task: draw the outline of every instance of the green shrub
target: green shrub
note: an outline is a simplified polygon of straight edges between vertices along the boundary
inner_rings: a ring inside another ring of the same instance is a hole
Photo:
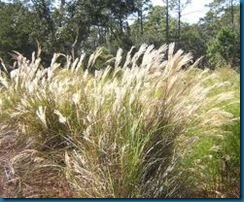
[[[212,65],[219,67],[226,65],[230,65],[232,67],[239,69],[240,59],[240,39],[238,38],[238,34],[229,28],[223,27],[217,34],[215,38],[208,43],[207,48],[207,55]]]

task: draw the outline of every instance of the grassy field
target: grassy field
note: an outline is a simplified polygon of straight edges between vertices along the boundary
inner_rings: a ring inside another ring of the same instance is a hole
[[[49,68],[42,67],[40,53],[35,53],[30,61],[16,53],[16,69],[10,72],[0,71],[0,196],[5,197],[104,197],[128,198],[135,197],[169,198],[192,197],[240,197],[240,75],[229,68],[224,68],[213,71],[196,69],[197,61],[192,65],[188,65],[192,59],[191,54],[184,54],[182,50],[174,51],[174,44],[157,49],[143,44],[134,55],[132,50],[126,54],[118,50],[116,57],[106,61],[101,60],[101,49],[97,50],[87,60],[84,55],[74,61],[70,57],[59,54],[55,54]],[[67,62],[60,64],[61,59]]]

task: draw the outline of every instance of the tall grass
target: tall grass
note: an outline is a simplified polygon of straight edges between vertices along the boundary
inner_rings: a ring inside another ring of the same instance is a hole
[[[208,80],[204,85],[209,86],[216,84],[216,79],[220,82],[224,82],[227,84],[214,90],[210,95],[211,96],[228,91],[232,91],[234,93],[234,97],[231,101],[225,102],[219,105],[219,106],[233,115],[231,123],[224,125],[220,131],[218,131],[218,136],[201,136],[191,148],[191,152],[188,153],[181,162],[181,166],[186,173],[185,176],[192,176],[185,179],[187,183],[194,187],[192,195],[194,196],[209,197],[240,197],[240,75],[230,68],[220,68],[215,71],[217,78]],[[201,130],[197,133],[201,134]]]
[[[174,44],[170,44],[169,48],[165,45],[155,50],[153,46],[142,45],[138,51],[132,55],[132,49],[126,56],[126,60],[122,62],[123,51],[119,49],[115,58],[108,61],[108,66],[103,70],[97,71],[96,61],[102,51],[100,50],[91,55],[87,63],[83,63],[84,55],[72,62],[70,57],[55,53],[49,68],[42,68],[40,54],[34,55],[30,61],[16,52],[16,69],[7,74],[0,72],[0,123],[6,132],[1,134],[0,144],[3,148],[7,139],[14,139],[16,152],[11,156],[9,162],[4,161],[4,169],[8,180],[17,183],[23,197],[32,197],[37,195],[28,195],[24,190],[36,177],[44,176],[45,180],[52,179],[49,184],[55,182],[55,178],[69,184],[68,192],[73,192],[68,196],[85,197],[183,197],[185,192],[179,182],[182,178],[179,166],[185,155],[191,152],[194,141],[202,137],[216,138],[221,134],[224,126],[232,122],[233,114],[224,107],[234,100],[234,93],[230,91],[218,92],[219,88],[227,85],[225,81],[220,81],[217,74],[195,69],[197,62],[182,71],[183,66],[187,65],[192,58],[191,54],[183,54],[182,50],[174,51]],[[52,197],[59,196],[50,189],[36,196]],[[66,57],[66,63],[62,68],[58,62],[58,57]],[[209,81],[214,83],[210,86],[204,84]]]

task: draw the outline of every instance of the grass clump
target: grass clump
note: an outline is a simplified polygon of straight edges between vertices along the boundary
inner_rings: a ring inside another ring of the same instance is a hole
[[[142,45],[138,51],[132,55],[133,47],[126,57],[125,63],[121,61],[123,52],[119,50],[115,58],[109,60],[109,64],[114,60],[114,65],[108,66],[103,70],[97,70],[96,58],[101,54],[100,50],[91,55],[87,64],[83,62],[84,55],[72,62],[70,58],[65,56],[67,61],[62,69],[56,59],[61,55],[55,54],[50,67],[43,68],[38,54],[29,61],[17,53],[17,68],[8,74],[1,73],[0,78],[1,85],[0,94],[0,115],[1,125],[7,133],[1,133],[1,147],[5,147],[6,138],[14,140],[17,149],[10,157],[10,163],[5,163],[2,170],[9,170],[7,179],[21,185],[21,192],[23,197],[29,197],[24,191],[31,182],[32,176],[45,176],[51,174],[65,184],[69,185],[65,193],[70,197],[123,197],[127,198],[136,197],[183,197],[185,192],[180,185],[181,173],[179,166],[186,154],[191,153],[194,139],[200,139],[204,136],[214,139],[223,132],[223,127],[232,122],[232,113],[223,107],[234,99],[233,91],[214,92],[226,83],[219,81],[216,74],[200,70],[196,73],[197,62],[185,70],[181,70],[192,58],[190,54],[185,54],[180,50],[174,53],[174,44],[156,49],[152,46]],[[37,196],[52,197],[60,196],[56,191],[52,189],[45,194],[41,193]],[[208,86],[204,84],[213,80],[214,85]],[[39,187],[43,186],[41,181]]]
[[[185,156],[181,163],[184,170],[190,178],[184,179],[195,188],[192,195],[194,196],[209,197],[219,197],[223,198],[228,197],[240,197],[240,75],[232,69],[224,67],[216,70],[215,73],[218,77],[217,78],[208,80],[205,84],[207,86],[215,85],[216,81],[225,83],[225,85],[216,89],[211,92],[210,96],[223,93],[229,91],[233,91],[233,98],[228,101],[224,101],[219,107],[232,114],[231,121],[230,123],[223,125],[219,131],[217,136],[202,136],[192,145],[191,152]],[[200,130],[197,134],[201,134]]]

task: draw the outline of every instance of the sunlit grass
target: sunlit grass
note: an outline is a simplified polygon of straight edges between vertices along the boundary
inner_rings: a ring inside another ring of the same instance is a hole
[[[204,197],[240,197],[240,117],[240,75],[230,68],[220,68],[213,72],[218,76],[213,80],[212,78],[205,83],[206,86],[210,86],[216,84],[216,79],[220,82],[225,82],[226,85],[215,89],[209,96],[232,90],[234,98],[230,101],[226,101],[218,106],[231,113],[233,117],[231,123],[224,125],[221,131],[218,131],[218,135],[213,137],[205,136],[201,136],[191,148],[192,152],[186,155],[181,163],[183,164],[184,171],[191,177],[186,179],[189,184],[193,184],[196,189],[192,191],[194,197],[197,191],[197,195]],[[201,131],[196,132],[201,134]]]
[[[187,192],[179,185],[182,178],[182,165],[188,164],[197,171],[198,166],[214,167],[220,156],[210,156],[209,151],[218,139],[223,137],[225,127],[233,122],[233,112],[226,107],[236,100],[234,89],[219,91],[229,85],[224,80],[220,80],[218,73],[194,69],[197,62],[185,70],[181,70],[192,58],[190,54],[185,54],[180,50],[174,53],[174,45],[164,46],[157,50],[150,46],[144,45],[132,56],[130,51],[122,63],[122,50],[119,50],[116,57],[110,60],[108,64],[114,61],[114,65],[98,71],[96,60],[101,53],[101,49],[91,55],[86,65],[83,61],[84,55],[72,62],[70,57],[55,54],[50,67],[42,68],[40,56],[33,54],[31,62],[17,53],[17,68],[8,74],[2,72],[0,76],[0,122],[5,131],[15,131],[13,137],[18,148],[18,153],[12,156],[8,164],[3,165],[9,170],[9,180],[16,180],[22,184],[22,190],[36,172],[45,169],[44,175],[49,172],[59,179],[65,179],[69,184],[73,193],[77,197],[182,197]],[[213,158],[212,166],[201,162],[195,163],[199,159],[199,155],[202,157]],[[66,64],[62,68],[58,62],[58,57],[66,57]],[[8,133],[2,133],[0,142],[4,142],[9,137]],[[199,181],[205,179],[197,175],[191,175]],[[194,189],[193,185],[189,183],[190,189]],[[210,177],[216,174],[209,173]],[[54,196],[47,193],[47,196]]]

